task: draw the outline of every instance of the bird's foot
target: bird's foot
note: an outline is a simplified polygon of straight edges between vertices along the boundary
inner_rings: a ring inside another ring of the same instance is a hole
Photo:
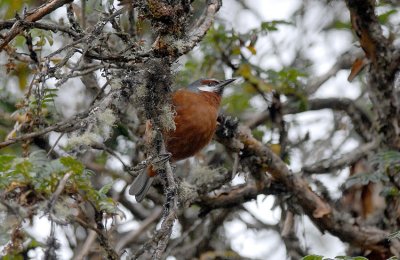
[[[171,157],[172,156],[171,153],[164,153],[166,154],[161,154],[154,158],[152,161],[153,164],[158,165],[166,163]]]
[[[225,116],[221,114],[222,115],[219,115],[217,120],[218,124],[217,130],[216,131],[216,135],[221,138],[230,138],[234,137],[239,124],[239,123],[238,119],[230,116]]]
[[[141,162],[134,167],[133,168],[132,166],[130,170],[136,173],[136,172],[140,172],[147,168],[148,164],[149,164],[148,160],[145,160]]]

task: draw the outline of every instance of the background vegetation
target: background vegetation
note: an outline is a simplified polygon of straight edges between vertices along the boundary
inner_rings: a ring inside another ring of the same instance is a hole
[[[337,259],[383,259],[400,256],[399,229],[400,151],[399,15],[398,1],[349,0],[345,1],[286,1],[206,1],[148,0],[116,2],[112,1],[84,0],[17,1],[3,0],[0,4],[0,203],[0,246],[3,259],[73,259],[120,258],[164,259],[170,256],[179,259],[276,259],[286,257],[293,259],[323,259],[328,253],[348,255]],[[169,104],[168,93],[202,77],[239,78],[236,84],[226,89],[215,141],[194,159],[175,165],[159,160],[162,153],[162,130],[173,128],[173,112]],[[158,163],[167,173],[155,183],[144,203],[138,204],[126,191],[134,177],[148,164]],[[146,148],[143,138],[145,120],[153,121],[155,141]],[[317,248],[311,241],[321,241],[323,232],[338,238],[319,248],[324,256],[315,255]],[[285,8],[286,17],[276,19],[270,9],[281,11]],[[240,248],[239,243],[252,243],[251,248]]]

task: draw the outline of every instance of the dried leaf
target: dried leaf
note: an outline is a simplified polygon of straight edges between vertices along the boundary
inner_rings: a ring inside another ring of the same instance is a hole
[[[351,69],[351,71],[348,77],[348,81],[351,82],[352,82],[357,75],[363,70],[368,62],[365,58],[357,58],[353,63]]]
[[[256,51],[255,47],[252,45],[248,45],[246,48],[254,55],[256,55],[257,52]]]

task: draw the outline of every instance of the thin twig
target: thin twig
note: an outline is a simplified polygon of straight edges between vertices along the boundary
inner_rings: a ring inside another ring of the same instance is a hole
[[[86,255],[87,255],[92,247],[93,243],[94,243],[97,236],[97,234],[95,231],[91,230],[90,229],[87,237],[82,247],[79,252],[78,252],[74,258],[74,260],[83,260]]]
[[[338,159],[328,159],[322,160],[312,165],[302,167],[302,171],[306,173],[326,173],[335,171],[344,167],[349,166],[356,162],[361,158],[378,147],[379,143],[378,140],[370,143],[365,144],[355,149],[348,153],[344,154]]]
[[[47,127],[41,130],[16,137],[5,141],[0,143],[0,149],[15,143],[18,142],[31,139],[48,133],[52,131],[71,131],[77,128],[82,119],[78,116],[63,121],[55,124],[55,125]]]
[[[198,19],[203,21],[202,22],[201,24],[197,24],[196,27],[193,27],[188,34],[189,36],[184,43],[180,46],[179,50],[179,54],[181,55],[185,54],[194,48],[197,43],[199,43],[206,33],[211,26],[214,20],[214,18],[216,14],[222,5],[222,1],[218,0],[209,0],[206,8],[206,12]]]
[[[60,181],[57,187],[57,188],[48,202],[46,211],[50,214],[52,214],[52,210],[54,207],[56,201],[63,190],[67,182],[67,181],[72,174],[72,172],[67,172]]]
[[[34,22],[41,19],[41,18],[57,9],[67,3],[69,3],[73,1],[74,0],[51,0],[46,3],[42,5],[34,10],[30,11],[28,11],[28,16],[24,17],[23,21],[30,22]],[[15,37],[20,33],[21,33],[24,28],[23,23],[18,21],[16,21],[9,31],[3,39],[3,40],[0,44],[0,51]]]
[[[61,133],[55,142],[50,149],[47,154],[47,156],[49,156],[57,145],[58,143],[64,135],[66,133]]]
[[[135,240],[149,228],[154,222],[158,220],[162,213],[162,209],[161,207],[157,207],[153,210],[152,214],[143,221],[142,221],[140,226],[138,230],[133,230],[124,236],[120,239],[114,249],[118,252],[125,247],[128,243],[132,243]]]
[[[103,247],[107,254],[108,259],[113,260],[119,259],[119,257],[113,247],[112,247],[107,235],[105,234],[99,229],[94,226],[87,223],[78,217],[73,217],[72,219],[83,227],[87,229],[92,230],[99,236],[99,241],[100,243]]]

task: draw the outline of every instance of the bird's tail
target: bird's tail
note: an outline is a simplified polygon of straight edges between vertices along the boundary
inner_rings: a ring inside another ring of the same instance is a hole
[[[146,171],[144,171],[138,175],[132,184],[129,190],[129,194],[135,196],[137,202],[141,202],[144,198],[148,191],[152,183],[154,178],[153,176],[155,175],[153,170],[150,166]]]

